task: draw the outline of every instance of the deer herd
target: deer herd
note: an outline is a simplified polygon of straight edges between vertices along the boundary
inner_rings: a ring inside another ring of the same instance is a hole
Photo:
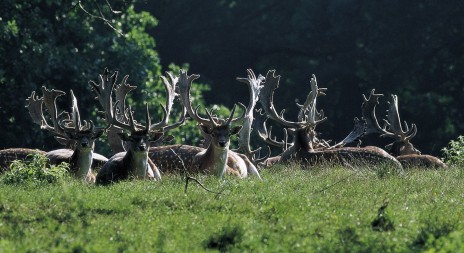
[[[429,155],[422,155],[410,141],[417,133],[417,125],[400,122],[398,106],[398,97],[393,94],[382,128],[377,120],[376,107],[382,94],[376,94],[374,88],[367,98],[363,95],[361,118],[355,118],[353,130],[340,142],[333,144],[321,138],[316,130],[316,126],[327,120],[323,111],[316,108],[318,98],[325,95],[326,88],[319,88],[314,74],[310,80],[310,90],[304,103],[295,105],[299,112],[295,121],[284,118],[285,109],[278,113],[274,103],[274,94],[279,86],[280,76],[276,76],[274,71],[268,71],[266,76],[257,76],[249,68],[247,78],[236,78],[240,82],[247,84],[250,96],[248,106],[236,102],[227,118],[221,118],[214,114],[214,110],[192,105],[191,91],[193,83],[200,75],[189,75],[182,69],[177,76],[171,73],[161,77],[166,93],[166,103],[160,105],[163,115],[159,122],[152,123],[149,106],[145,105],[145,120],[134,119],[134,111],[126,99],[128,94],[137,87],[127,83],[128,74],[118,81],[118,73],[105,69],[97,82],[89,81],[105,121],[99,126],[90,120],[81,120],[77,100],[71,89],[71,111],[57,109],[57,99],[67,93],[43,87],[41,98],[33,91],[26,105],[33,122],[53,134],[55,138],[64,148],[46,152],[34,149],[16,148],[0,150],[1,171],[6,171],[13,160],[25,160],[30,154],[39,153],[44,154],[51,164],[68,163],[71,174],[90,183],[107,184],[128,179],[140,179],[161,180],[163,174],[182,174],[199,173],[212,174],[219,178],[229,175],[244,178],[251,176],[261,179],[259,171],[275,164],[297,163],[306,168],[321,165],[366,166],[392,166],[398,168],[423,167],[432,168],[447,167],[440,159]],[[201,147],[184,144],[162,145],[173,139],[169,131],[184,124],[186,120],[194,120],[199,128],[190,131],[199,131],[204,139]],[[383,149],[375,146],[360,147],[360,139],[369,134],[377,134],[383,138],[392,138],[393,142]],[[94,152],[95,140],[102,137],[104,132],[113,154],[109,159]],[[253,131],[267,147],[267,155],[261,155],[265,151],[260,147],[253,150],[250,141]],[[174,104],[179,104],[183,110],[179,118],[170,124]],[[230,144],[232,135],[238,135],[238,149],[232,150]],[[281,141],[272,135],[272,126],[281,128]],[[358,140],[357,147],[345,146]],[[278,151],[278,155],[270,156]]]

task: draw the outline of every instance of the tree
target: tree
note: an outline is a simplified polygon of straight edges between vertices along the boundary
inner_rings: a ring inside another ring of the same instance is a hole
[[[27,97],[34,91],[40,92],[40,88],[43,84],[48,88],[60,89],[68,93],[71,88],[77,96],[82,118],[96,118],[95,110],[100,109],[87,81],[92,80],[98,81],[98,74],[103,72],[105,67],[119,71],[119,80],[123,75],[130,74],[129,83],[138,86],[130,101],[137,113],[136,118],[143,120],[144,110],[144,102],[148,103],[151,108],[159,108],[156,112],[151,114],[154,119],[159,119],[161,115],[160,103],[164,103],[164,88],[159,77],[162,72],[159,55],[155,50],[155,40],[146,31],[157,24],[157,20],[147,12],[135,12],[131,2],[119,2],[111,6],[104,1],[95,1],[85,2],[50,0],[39,0],[25,1],[7,0],[1,2],[0,51],[2,58],[0,65],[0,139],[1,147],[20,147],[39,148],[47,150],[57,147],[58,143],[51,140],[50,134],[40,130],[38,126],[33,124],[25,106]],[[58,101],[61,108],[70,109],[70,98],[66,97]],[[191,134],[188,138],[198,138],[199,134]],[[170,69],[178,69],[176,65],[171,65]]]

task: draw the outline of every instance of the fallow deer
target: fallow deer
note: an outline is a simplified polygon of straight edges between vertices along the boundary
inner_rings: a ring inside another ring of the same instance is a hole
[[[170,75],[171,83],[178,83],[181,102],[186,109],[189,116],[197,122],[206,140],[207,148],[203,148],[181,144],[161,147],[155,147],[150,149],[150,156],[163,173],[166,172],[188,172],[214,174],[221,179],[225,174],[231,174],[243,178],[248,176],[248,174],[252,174],[260,178],[259,172],[256,168],[246,156],[229,150],[230,141],[230,137],[236,134],[241,130],[242,126],[232,126],[232,125],[243,121],[244,115],[238,118],[234,118],[234,113],[236,109],[235,104],[228,119],[227,120],[219,119],[212,115],[212,111],[205,110],[208,118],[201,117],[198,113],[199,106],[194,110],[191,104],[190,91],[192,82],[200,76],[198,75],[187,75],[186,71],[180,70],[180,77],[174,77]],[[243,105],[239,104],[245,113],[246,109]],[[167,78],[163,78],[164,82],[168,82]]]
[[[56,99],[66,93],[55,89],[49,90],[43,86],[42,89],[43,96],[41,99],[32,92],[31,96],[27,99],[28,103],[27,107],[34,123],[40,125],[42,129],[52,132],[60,143],[67,142],[73,149],[68,148],[55,150],[45,153],[51,164],[58,164],[65,162],[70,163],[70,170],[76,177],[81,178],[88,182],[95,182],[95,176],[92,170],[93,161],[96,160],[94,152],[95,140],[101,136],[104,130],[103,128],[96,128],[92,121],[86,121],[82,124],[76,98],[71,89],[72,111],[70,114],[65,111],[58,113],[56,103]],[[53,124],[50,125],[44,115],[43,108],[44,103]],[[99,154],[97,159],[101,162],[106,162],[107,159]]]
[[[260,101],[263,109],[268,118],[269,118],[285,128],[293,136],[293,142],[288,145],[286,141],[278,142],[270,136],[265,127],[259,127],[260,135],[264,139],[269,143],[273,143],[285,149],[280,156],[273,158],[275,162],[293,162],[302,163],[306,165],[327,164],[341,164],[350,166],[356,164],[366,165],[373,164],[388,164],[398,168],[402,168],[400,164],[396,159],[380,148],[370,146],[361,148],[357,147],[343,147],[344,145],[357,139],[364,133],[365,123],[361,121],[357,122],[353,131],[341,142],[333,146],[331,146],[325,141],[318,138],[315,129],[317,125],[323,122],[327,119],[322,110],[318,111],[316,108],[317,97],[325,94],[326,89],[318,87],[315,75],[313,75],[310,81],[311,90],[306,99],[304,105],[299,105],[298,121],[289,121],[283,118],[283,112],[278,114],[274,106],[273,98],[275,89],[277,89],[279,85],[280,76],[275,76],[275,71],[272,70],[267,73],[265,80],[263,89],[261,90]]]
[[[398,103],[398,98],[396,95],[392,95],[392,100],[389,104],[387,119],[384,119],[384,127],[380,127],[375,114],[375,108],[378,103],[379,105],[379,97],[383,96],[383,94],[375,94],[375,89],[372,89],[368,99],[363,95],[364,102],[363,107],[363,117],[367,119],[367,125],[368,129],[366,133],[379,133],[381,137],[389,137],[395,140],[393,143],[387,145],[386,148],[405,168],[415,167],[436,168],[441,168],[448,167],[439,158],[429,155],[422,155],[420,151],[416,148],[413,145],[410,141],[417,133],[417,126],[412,123],[410,128],[406,122],[404,122],[404,130],[399,116]]]
[[[127,93],[136,88],[127,83],[128,75],[125,76],[120,84],[116,84],[118,72],[116,71],[110,76],[108,69],[105,69],[104,74],[99,76],[99,85],[92,81],[90,83],[103,109],[107,123],[126,132],[121,132],[117,133],[123,143],[126,151],[120,152],[112,156],[99,172],[96,179],[97,184],[106,184],[130,178],[144,179],[161,180],[161,175],[158,169],[148,156],[149,145],[151,141],[159,140],[164,134],[164,128],[168,126],[168,119],[171,109],[173,100],[175,96],[175,87],[165,86],[168,98],[165,106],[161,105],[164,113],[163,120],[152,125],[147,104],[146,109],[146,118],[144,126],[134,120],[133,113],[130,106],[125,110],[125,100]],[[116,91],[116,101],[113,105],[113,91]]]

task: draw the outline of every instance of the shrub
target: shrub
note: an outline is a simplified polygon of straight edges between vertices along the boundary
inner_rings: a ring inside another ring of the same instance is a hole
[[[30,161],[25,162],[18,160],[14,161],[10,166],[10,170],[1,178],[1,182],[7,184],[21,184],[30,182],[35,183],[54,183],[62,181],[67,178],[69,178],[69,172],[68,174],[69,166],[66,162],[59,165],[48,165],[48,158],[43,155],[39,154],[34,154]]]
[[[455,140],[451,140],[449,143],[448,147],[443,148],[442,151],[444,155],[445,162],[451,165],[455,165],[459,166],[460,165],[464,165],[464,136],[460,136]]]

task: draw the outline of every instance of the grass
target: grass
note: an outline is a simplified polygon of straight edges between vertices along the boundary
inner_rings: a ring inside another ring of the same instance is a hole
[[[194,183],[189,183],[188,192],[184,194],[184,182],[178,176],[164,176],[162,182],[133,181],[120,183],[104,187],[90,185],[71,179],[49,184],[0,185],[0,252],[226,252],[414,252],[440,249],[445,252],[464,251],[464,169],[454,168],[446,170],[414,170],[403,172],[381,169],[377,171],[372,169],[319,168],[310,170],[302,170],[296,166],[278,166],[262,172],[263,181],[252,179],[241,180],[229,178],[221,182],[212,177],[199,176],[199,180],[212,190],[223,192],[219,195],[207,192]],[[372,224],[382,224],[380,228]]]

